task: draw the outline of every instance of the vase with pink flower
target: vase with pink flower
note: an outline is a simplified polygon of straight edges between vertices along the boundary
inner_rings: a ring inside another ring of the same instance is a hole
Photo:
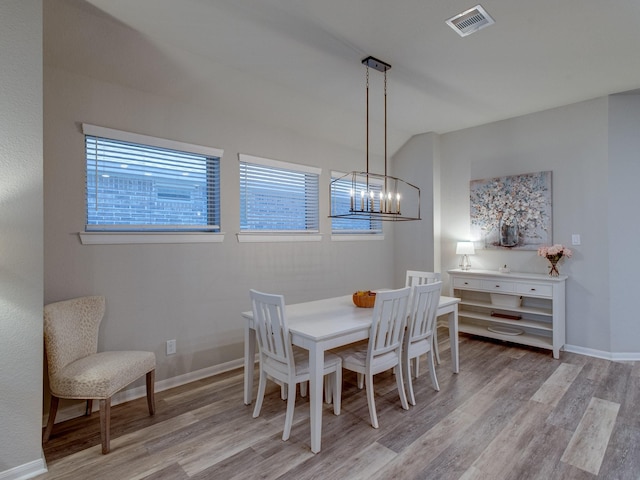
[[[546,258],[550,262],[549,273],[550,276],[559,276],[559,271],[557,267],[558,262],[564,257],[571,258],[573,252],[566,247],[560,244],[556,244],[551,246],[543,246],[538,249],[538,255]]]

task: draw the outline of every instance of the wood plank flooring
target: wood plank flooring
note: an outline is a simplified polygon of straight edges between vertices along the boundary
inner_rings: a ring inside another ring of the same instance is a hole
[[[252,419],[252,407],[242,404],[243,371],[239,369],[156,394],[157,415],[149,417],[145,398],[112,408],[111,454],[100,454],[99,414],[56,424],[50,441],[43,447],[49,471],[37,479],[223,479],[488,479],[591,479],[640,480],[640,362],[614,362],[562,352],[560,360],[553,360],[551,352],[462,335],[460,339],[460,374],[452,374],[446,329],[441,329],[440,344],[442,364],[437,367],[440,392],[432,390],[425,359],[421,364],[421,375],[414,383],[417,405],[406,411],[401,409],[393,375],[386,372],[375,377],[375,392],[380,429],[370,427],[365,390],[357,390],[355,375],[345,372],[341,416],[334,416],[330,405],[324,405],[322,450],[317,456],[310,452],[308,399],[298,397],[291,436],[287,443],[281,440],[286,403],[281,400],[278,387],[270,383],[260,417]]]

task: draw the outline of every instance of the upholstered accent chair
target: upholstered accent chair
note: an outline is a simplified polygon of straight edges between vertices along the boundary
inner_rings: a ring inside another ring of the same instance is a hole
[[[136,351],[123,351],[97,352],[99,326],[105,313],[105,298],[101,296],[87,296],[49,304],[44,307],[44,335],[51,399],[48,421],[43,436],[43,442],[47,442],[52,432],[60,398],[87,400],[87,416],[91,413],[93,399],[99,400],[102,451],[103,455],[110,451],[110,417],[111,399],[114,394],[139,378],[146,375],[147,402],[150,415],[155,414],[154,386],[156,361],[154,352]]]

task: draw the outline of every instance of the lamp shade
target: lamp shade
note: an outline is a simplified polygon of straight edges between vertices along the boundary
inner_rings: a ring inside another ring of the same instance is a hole
[[[457,242],[456,253],[458,255],[471,255],[475,254],[475,251],[473,242]]]

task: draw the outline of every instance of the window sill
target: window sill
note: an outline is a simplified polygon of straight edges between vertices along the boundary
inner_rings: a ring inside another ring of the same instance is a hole
[[[298,234],[276,233],[238,233],[237,238],[239,243],[282,242],[297,242],[320,241],[322,240],[322,234]]]
[[[196,243],[220,243],[224,241],[224,233],[196,232],[127,232],[79,232],[80,241],[84,245],[130,244],[173,244]]]
[[[333,241],[371,241],[384,240],[384,234],[332,234],[331,239]]]

